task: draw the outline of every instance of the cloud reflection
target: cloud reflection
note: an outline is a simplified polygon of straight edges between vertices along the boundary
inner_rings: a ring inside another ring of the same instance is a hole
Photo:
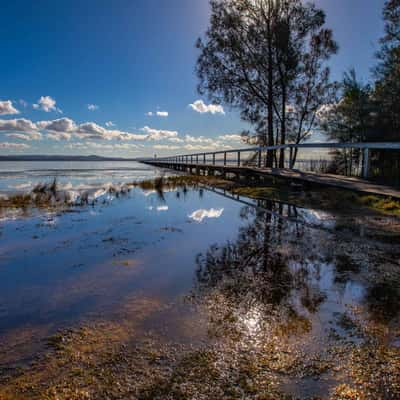
[[[210,210],[201,209],[194,211],[191,215],[190,213],[189,218],[195,221],[200,223],[206,218],[220,218],[224,211],[224,208],[218,209],[211,208]]]

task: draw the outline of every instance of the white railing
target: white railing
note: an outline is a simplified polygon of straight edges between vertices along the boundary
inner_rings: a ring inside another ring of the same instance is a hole
[[[362,176],[367,179],[369,175],[370,155],[370,150],[400,150],[400,142],[385,142],[378,142],[374,143],[314,143],[290,144],[271,146],[263,146],[211,152],[205,152],[179,155],[142,160],[148,162],[172,164],[209,165],[237,166],[238,167],[251,165],[253,167],[264,168],[266,159],[265,155],[269,152],[283,149],[284,150],[288,149],[290,153],[288,159],[288,164],[289,168],[294,168],[294,163],[295,151],[301,149],[356,149],[361,150],[363,154],[362,163]],[[243,154],[251,154],[251,157],[246,160]]]

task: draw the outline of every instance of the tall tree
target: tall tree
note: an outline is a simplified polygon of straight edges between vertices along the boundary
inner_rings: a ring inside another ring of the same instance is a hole
[[[305,4],[300,0],[211,0],[211,22],[204,39],[199,39],[197,43],[200,53],[197,65],[197,73],[200,81],[199,90],[201,94],[207,94],[214,102],[225,102],[239,109],[243,119],[254,124],[260,144],[272,145],[286,142],[288,128],[293,129],[293,115],[288,115],[287,111],[292,103],[297,103],[299,114],[300,134],[296,136],[301,140],[305,121],[310,120],[309,114],[316,111],[316,98],[320,99],[327,85],[320,85],[321,78],[325,81],[330,72],[323,67],[323,62],[338,49],[330,31],[323,28],[325,21],[325,14],[312,4]],[[273,155],[269,153],[265,163],[272,167]],[[304,94],[308,95],[307,100],[302,104],[298,98]],[[284,155],[282,151],[280,159],[280,166],[284,164]]]
[[[399,140],[400,120],[400,104],[399,100],[400,96],[400,0],[387,0],[384,8],[383,15],[385,22],[385,34],[381,40],[381,48],[378,54],[379,63],[375,71],[376,80],[375,87],[375,97],[380,106],[381,135],[383,133],[388,140]]]

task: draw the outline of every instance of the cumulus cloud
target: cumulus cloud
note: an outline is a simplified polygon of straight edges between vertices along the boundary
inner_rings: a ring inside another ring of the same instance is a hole
[[[33,108],[38,110],[42,110],[46,112],[57,111],[55,112],[63,113],[60,109],[56,107],[56,102],[52,97],[48,96],[41,96],[37,103],[33,104]]]
[[[15,139],[23,140],[26,141],[39,140],[43,137],[42,136],[40,132],[29,132],[27,133],[14,133],[6,134],[6,136]]]
[[[79,125],[76,134],[79,137],[89,139],[99,139],[110,140],[114,139],[119,140],[146,140],[148,136],[144,135],[130,133],[117,130],[109,130],[100,126],[93,122],[88,122]]]
[[[168,141],[175,143],[184,143],[184,139],[177,137],[171,137],[173,138],[168,138]]]
[[[206,105],[203,100],[198,100],[193,103],[194,104],[189,104],[189,107],[193,109],[195,111],[202,114],[206,113],[217,114],[225,114],[225,112],[222,106],[220,105],[216,105],[212,104]]]
[[[177,131],[159,130],[151,128],[147,126],[141,129],[148,135],[146,136],[148,140],[158,140],[174,138],[178,136],[178,132]]]
[[[99,106],[95,104],[88,104],[87,107],[89,111],[95,111],[99,109]]]
[[[189,143],[204,143],[208,144],[213,143],[214,140],[212,138],[208,138],[201,136],[195,137],[190,135],[186,135],[185,137],[185,141]]]
[[[204,219],[209,218],[220,218],[224,212],[224,208],[218,209],[216,209],[212,208],[208,210],[204,209],[200,209],[195,211],[191,214],[190,213],[189,218],[197,222],[201,223]]]
[[[111,121],[107,121],[105,124],[106,127],[115,127],[115,124]]]
[[[32,121],[22,118],[22,119],[0,120],[0,131],[6,131],[27,132],[37,131],[37,126]]]
[[[46,138],[51,140],[60,141],[65,141],[69,140],[73,137],[72,136],[70,133],[66,132],[54,132],[54,131],[46,134]]]
[[[13,106],[12,101],[8,100],[4,101],[0,101],[0,115],[10,115],[19,114],[19,111]]]
[[[7,133],[18,133],[25,136],[19,136],[18,138],[24,140],[32,140],[41,138],[41,132],[46,133],[46,138],[57,141],[64,140],[69,140],[74,137],[86,140],[91,139],[103,140],[134,141],[156,141],[174,139],[178,139],[178,131],[159,130],[151,128],[147,126],[142,129],[142,133],[134,133],[126,132],[114,129],[108,129],[93,122],[87,122],[77,125],[71,118],[61,118],[53,120],[33,122],[26,119],[0,120],[0,132],[3,131]]]
[[[36,124],[39,129],[43,129],[54,132],[65,132],[67,133],[72,132],[77,129],[76,128],[74,121],[68,118],[61,118],[56,120],[48,121],[41,121]]]
[[[4,142],[0,142],[0,148],[13,149],[20,150],[25,149],[30,147],[30,146],[24,143],[20,143]]]
[[[237,134],[229,134],[225,135],[222,135],[218,137],[219,140],[226,141],[233,141],[242,142],[243,140],[242,136]]]

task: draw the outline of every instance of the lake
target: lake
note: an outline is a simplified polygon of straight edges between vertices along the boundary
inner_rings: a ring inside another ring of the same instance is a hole
[[[0,226],[0,379],[3,384],[0,394],[24,393],[25,398],[40,398],[49,392],[65,398],[211,398],[302,398],[332,398],[357,389],[378,399],[383,391],[397,397],[400,379],[399,267],[400,251],[397,235],[380,235],[365,230],[366,217],[374,224],[397,221],[390,217],[371,215],[354,218],[347,213],[315,207],[300,207],[291,203],[266,198],[255,200],[205,185],[179,184],[157,190],[133,187],[122,195],[106,192],[91,205],[27,212],[9,219],[4,211]],[[30,189],[36,184],[56,178],[60,186],[72,191],[91,190],[158,177],[166,172],[132,162],[110,163],[33,163],[0,163],[0,187],[3,194]]]

